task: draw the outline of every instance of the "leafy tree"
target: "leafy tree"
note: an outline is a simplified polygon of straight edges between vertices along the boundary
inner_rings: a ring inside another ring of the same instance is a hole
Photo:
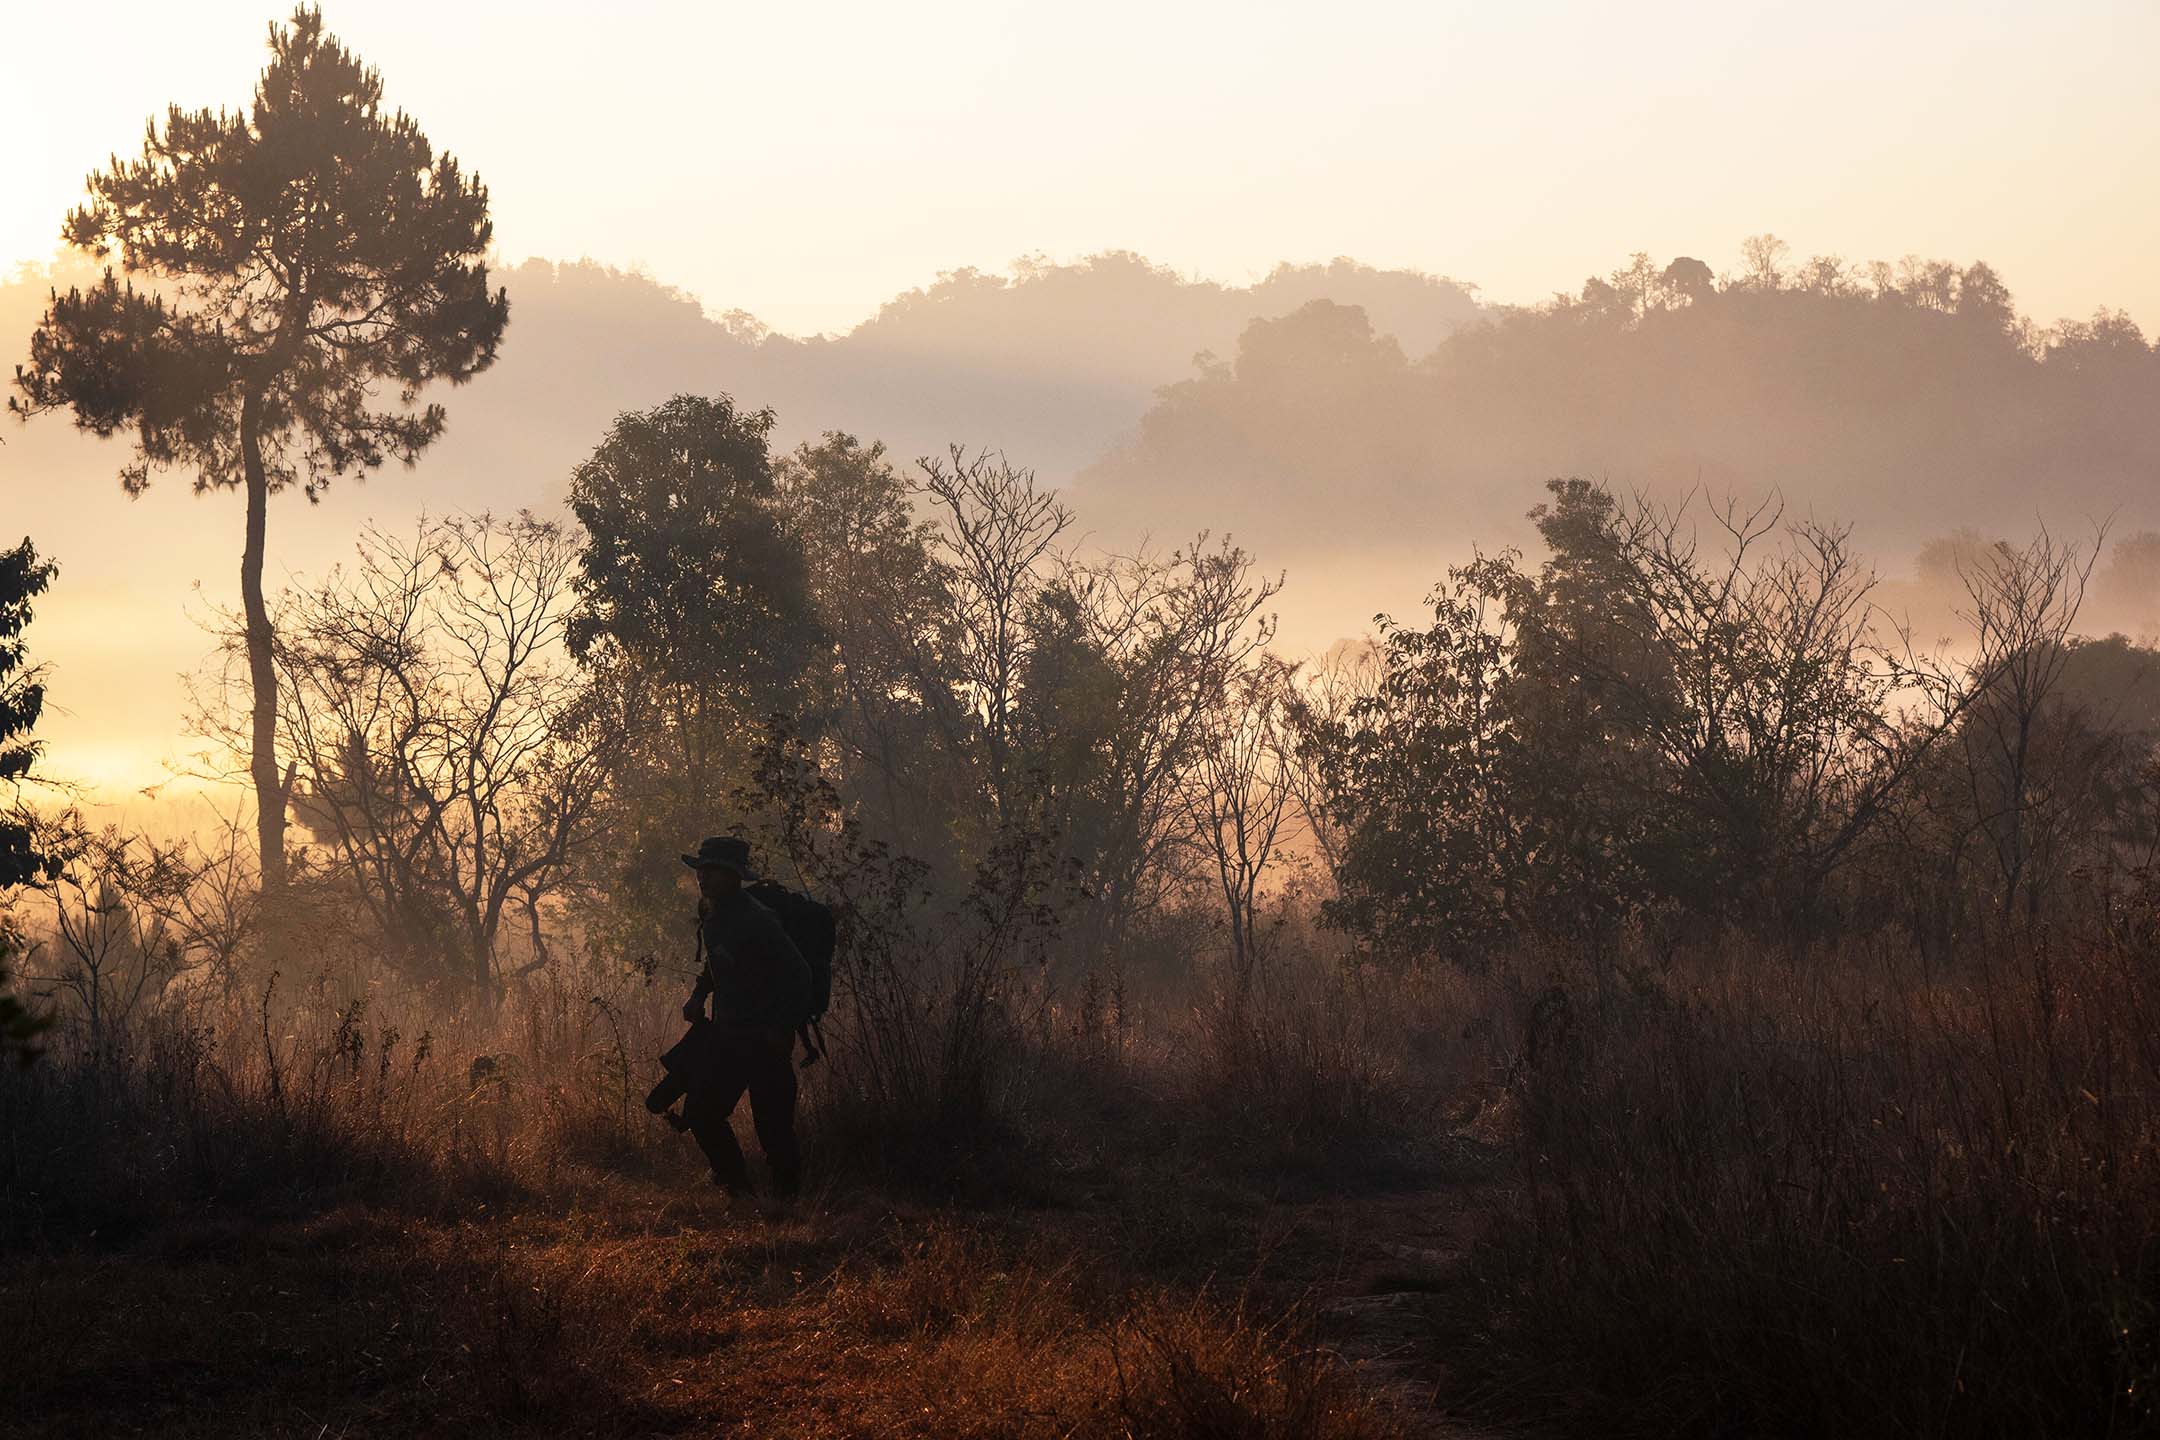
[[[1447,956],[1468,963],[1478,947],[1537,910],[1526,890],[1552,867],[1537,863],[1558,853],[1540,845],[1532,808],[1546,787],[1521,783],[1530,778],[1528,746],[1511,712],[1518,633],[1511,618],[1530,597],[1512,553],[1457,567],[1431,597],[1432,625],[1423,629],[1384,622],[1378,682],[1340,718],[1305,715],[1304,749],[1318,755],[1325,809],[1340,838],[1332,862],[1339,894],[1324,907],[1328,920],[1402,957]]]
[[[46,590],[56,567],[39,558],[27,537],[20,545],[0,553],[0,782],[17,784],[29,775],[41,748],[29,735],[41,714],[44,692],[41,669],[27,666],[23,633],[33,616],[32,601]],[[33,831],[19,814],[0,817],[0,891],[37,879],[46,867],[34,844]]]
[[[785,530],[778,515],[767,437],[774,419],[770,411],[739,412],[729,397],[679,396],[650,411],[622,415],[572,477],[568,503],[589,536],[574,586],[580,605],[567,634],[573,652],[586,662],[627,664],[656,689],[674,772],[701,798],[721,792],[711,763],[723,757],[725,742],[773,708],[793,703],[820,641],[801,543]]]
[[[23,632],[32,617],[32,600],[46,590],[56,567],[39,558],[27,537],[20,545],[0,553],[0,783],[17,785],[32,772],[40,747],[28,737],[41,713],[44,689],[38,668],[27,666]],[[42,853],[29,815],[19,805],[0,814],[0,895],[24,884],[50,878],[57,866],[53,857]],[[7,991],[9,960],[22,946],[9,915],[0,911],[0,1060],[28,1055],[42,1023]]]
[[[1117,801],[1108,762],[1128,718],[1120,712],[1126,698],[1123,675],[1093,627],[1086,597],[1064,578],[1050,582],[1032,598],[1024,613],[1026,643],[1022,654],[1009,733],[1016,813],[1055,837],[1071,856],[1088,860],[1098,858],[1110,835]]]
[[[681,395],[652,410],[622,414],[572,477],[568,503],[589,537],[573,581],[577,604],[566,633],[571,652],[613,692],[630,736],[625,771],[615,794],[629,871],[609,878],[622,914],[653,924],[671,908],[682,868],[675,859],[685,838],[711,832],[727,818],[719,810],[747,766],[768,714],[799,709],[807,695],[805,679],[822,646],[801,542],[781,522],[767,441],[772,413],[739,411],[730,398]],[[656,942],[648,931],[628,943]]]
[[[833,432],[774,463],[778,507],[785,527],[803,547],[815,616],[831,646],[830,667],[817,667],[812,725],[837,752],[846,800],[869,834],[943,871],[957,858],[954,818],[973,811],[967,795],[972,771],[954,740],[967,724],[950,670],[956,636],[948,574],[938,560],[936,526],[915,516],[908,483],[885,458],[884,445]]]
[[[490,289],[483,257],[492,237],[486,188],[433,146],[410,116],[383,108],[381,78],[324,32],[320,10],[304,7],[270,30],[271,59],[246,110],[170,110],[163,125],[149,124],[141,156],[90,176],[90,201],[66,217],[65,240],[150,282],[143,291],[107,272],[102,284],[55,297],[30,342],[31,364],[17,372],[17,413],[70,407],[79,426],[103,436],[132,430],[136,452],[119,476],[126,491],[139,495],[156,469],[192,467],[197,491],[242,488],[247,500],[241,583],[252,694],[251,758],[264,889],[282,886],[286,800],[276,757],[277,686],[270,619],[262,589],[268,497],[296,485],[313,500],[335,476],[365,473],[394,457],[409,465],[445,428],[441,405],[418,406],[419,391],[432,380],[464,381],[492,363],[508,317],[506,293]],[[396,406],[375,403],[383,385],[395,388]]]
[[[1715,275],[1707,264],[1693,257],[1681,256],[1671,261],[1660,276],[1661,291],[1672,301],[1682,304],[1693,304],[1713,298],[1715,293]]]

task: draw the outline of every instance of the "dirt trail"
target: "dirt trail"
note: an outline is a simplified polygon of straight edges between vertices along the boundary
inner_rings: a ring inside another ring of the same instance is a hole
[[[1330,1225],[1336,1232],[1331,1273],[1314,1277],[1306,1304],[1318,1338],[1354,1367],[1366,1384],[1395,1397],[1411,1420],[1414,1434],[1464,1440],[1487,1433],[1448,1413],[1442,1401],[1448,1376],[1436,1311],[1438,1292],[1452,1280],[1468,1253],[1477,1226],[1477,1196],[1461,1185],[1448,1185],[1424,1192],[1340,1201],[1316,1208],[1314,1221]]]

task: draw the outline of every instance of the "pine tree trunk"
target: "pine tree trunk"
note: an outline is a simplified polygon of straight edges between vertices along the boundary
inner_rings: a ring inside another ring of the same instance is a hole
[[[258,803],[258,839],[262,890],[267,895],[282,891],[286,876],[284,847],[286,798],[280,778],[276,752],[277,685],[272,650],[272,630],[263,590],[268,490],[258,433],[257,400],[251,392],[242,403],[241,436],[247,495],[246,534],[241,566],[241,585],[252,698],[250,770]]]

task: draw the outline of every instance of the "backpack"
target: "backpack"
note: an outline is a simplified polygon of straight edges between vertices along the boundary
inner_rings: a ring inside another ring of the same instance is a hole
[[[807,1021],[816,1021],[829,1008],[832,986],[832,968],[837,939],[836,919],[831,908],[809,896],[793,891],[773,880],[760,880],[745,887],[749,895],[776,915],[785,933],[808,964],[811,980],[811,1003]]]

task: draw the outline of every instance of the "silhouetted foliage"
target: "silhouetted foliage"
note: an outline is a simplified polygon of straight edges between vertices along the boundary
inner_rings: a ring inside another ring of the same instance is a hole
[[[28,663],[24,632],[34,615],[33,601],[47,589],[57,567],[38,556],[28,537],[18,546],[0,553],[0,782],[14,787],[31,774],[41,748],[31,735],[42,711],[45,693],[41,669]],[[34,848],[32,831],[19,814],[0,817],[0,891],[36,880],[48,863]]]
[[[1450,571],[1424,619],[1297,666],[1274,653],[1276,578],[1228,536],[1119,551],[1085,533],[1065,494],[997,449],[945,448],[904,473],[846,432],[773,456],[773,412],[686,394],[615,420],[569,483],[582,537],[525,513],[365,533],[356,564],[287,589],[270,625],[283,794],[305,834],[269,928],[236,833],[170,843],[65,816],[33,978],[63,1021],[44,1065],[0,1078],[0,1231],[117,1238],[120,1222],[159,1225],[148,1282],[94,1254],[42,1256],[25,1294],[43,1304],[86,1273],[163,1322],[200,1221],[330,1210],[239,1274],[275,1298],[289,1248],[323,1252],[339,1297],[515,1217],[482,1324],[430,1333],[394,1304],[289,1306],[368,1368],[346,1395],[238,1385],[252,1419],[462,1420],[641,1430],[743,1425],[1020,1432],[1365,1433],[1366,1416],[1323,1351],[1124,1297],[1074,1311],[1020,1265],[973,1269],[892,1195],[987,1196],[1001,1233],[1054,1225],[1062,1276],[1212,1276],[1223,1257],[1310,1244],[1303,1186],[1346,1242],[1323,1293],[1326,1336],[1413,1346],[1426,1316],[1461,1307],[1461,1362],[1510,1421],[1587,1392],[1641,1433],[2065,1433],[2150,1427],[2155,1302],[2160,656],[2131,637],[2076,633],[2086,580],[2150,599],[2155,546],[2000,542],[1933,517],[1911,599],[1958,642],[1919,657],[1845,528],[1742,503],[1559,479],[1528,516],[1541,550],[1482,554]],[[1209,294],[1128,257],[944,279],[863,327],[972,365],[1032,355],[988,320],[1059,314],[1090,293],[1215,308],[1233,293],[1305,300],[1164,396],[1126,461],[1189,449],[1235,486],[1238,517],[1301,523],[1305,493],[1332,484],[1344,534],[1430,540],[1388,490],[1476,472],[1519,484],[1525,441],[1648,438],[1755,421],[1774,445],[1785,406],[1957,418],[1976,402],[1847,393],[1956,355],[2053,414],[2138,401],[2152,356],[2120,323],[2032,331],[1985,265],[1858,272],[1754,236],[1737,276],[1644,256],[1549,307],[1504,315],[1417,361],[1359,307],[1306,288],[1354,282],[1418,307],[1462,298],[1435,283],[1335,267]],[[689,1174],[633,1100],[675,1022],[691,927],[683,846],[724,830],[840,922],[830,1053],[804,1091],[807,1140],[840,1187],[752,1240],[670,1186]],[[35,1395],[132,1421],[177,1394],[197,1328],[159,1324],[152,1357],[108,1405],[76,1322],[33,1337]],[[794,340],[569,266],[564,304],[634,294],[638,320],[801,375],[844,347]],[[1359,1195],[1360,1172],[1449,1184],[1483,1158],[1518,1162],[1464,1265],[1429,1275],[1424,1197]],[[912,1393],[993,1359],[1015,1375],[1083,1333],[1109,1345],[1087,1378]],[[1181,320],[1016,378],[1138,364]],[[20,655],[0,588],[0,782]],[[152,350],[171,314],[106,287]],[[227,637],[228,702],[258,634],[252,614]],[[383,1350],[428,1378],[392,1413]],[[227,703],[209,732],[245,750],[250,705]],[[803,1408],[802,1366],[841,1382]],[[738,1382],[784,1346],[769,1389]],[[1068,1262],[1095,1235],[1111,1264]]]
[[[24,632],[33,616],[33,600],[47,589],[56,568],[50,561],[40,559],[27,536],[20,545],[0,553],[0,783],[16,793],[35,765],[40,747],[31,734],[43,708],[44,688],[40,668],[28,664]],[[0,1064],[31,1054],[36,1035],[46,1026],[42,1018],[31,1013],[9,989],[11,963],[24,947],[20,929],[4,901],[19,886],[51,879],[59,862],[40,845],[35,817],[19,802],[0,810]]]
[[[717,720],[721,706],[755,712],[792,697],[818,638],[809,610],[808,584],[799,546],[783,531],[772,510],[774,487],[766,440],[772,424],[771,412],[741,413],[729,398],[681,395],[649,412],[622,415],[572,477],[568,503],[587,534],[577,585],[580,607],[568,635],[574,652],[587,661],[621,659],[681,694],[685,744],[700,740],[699,725]]]
[[[949,663],[958,642],[950,575],[938,558],[937,525],[915,514],[908,481],[886,460],[882,444],[863,445],[847,434],[832,433],[775,462],[776,501],[785,526],[803,547],[808,583],[819,626],[831,644],[830,667],[821,667],[806,725],[839,750],[837,779],[868,834],[926,863],[947,880],[956,880],[965,838],[955,821],[973,814],[971,775],[947,741],[966,724]]]
[[[2074,634],[2099,545],[2061,541],[2043,531],[2022,547],[1959,536],[1953,564],[1967,592],[1961,611],[1975,638],[1973,695],[1945,746],[1929,760],[1908,803],[1900,808],[1884,874],[1919,937],[1937,951],[2000,925],[2041,924],[2094,903],[2134,916],[2160,861],[2160,652],[2119,635],[2095,640]]]
[[[1775,510],[1713,509],[1707,518],[1725,553],[1705,555],[1686,515],[1573,480],[1552,482],[1553,502],[1531,512],[1551,554],[1534,576],[1509,552],[1458,568],[1435,597],[1431,629],[1386,628],[1380,683],[1343,718],[1310,728],[1304,743],[1320,755],[1329,808],[1343,831],[1334,918],[1396,954],[1473,956],[1517,925],[1605,944],[1623,919],[1663,905],[1793,933],[1808,926],[1829,878],[1848,865],[1966,700],[1945,692],[1928,718],[1908,722],[1888,702],[1898,687],[1942,687],[1878,634],[1865,599],[1873,583],[1839,530],[1799,523],[1778,540]]]

